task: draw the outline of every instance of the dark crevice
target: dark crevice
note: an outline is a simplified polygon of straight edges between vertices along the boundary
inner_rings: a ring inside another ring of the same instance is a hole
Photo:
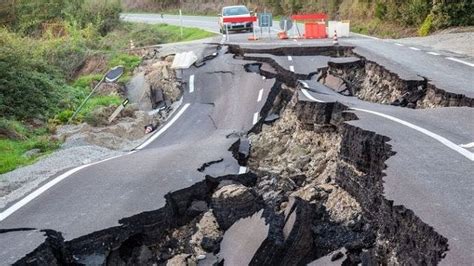
[[[221,158],[220,159],[204,163],[202,166],[197,169],[199,172],[203,172],[206,168],[214,164],[216,164],[221,162],[225,159]]]

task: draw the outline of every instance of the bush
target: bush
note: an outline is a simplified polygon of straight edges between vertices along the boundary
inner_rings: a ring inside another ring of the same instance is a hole
[[[387,11],[387,7],[384,3],[380,2],[378,2],[376,3],[375,12],[375,17],[382,20],[386,15]]]
[[[424,21],[418,30],[419,37],[420,36],[426,36],[431,32],[433,24],[433,15],[431,14],[429,14],[425,19]]]

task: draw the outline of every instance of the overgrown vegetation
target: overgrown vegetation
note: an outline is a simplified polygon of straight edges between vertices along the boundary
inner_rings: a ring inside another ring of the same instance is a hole
[[[419,28],[419,33],[426,34],[430,32],[448,27],[474,25],[474,1],[470,0],[449,1],[445,0],[256,0],[242,1],[226,0],[222,1],[194,0],[173,1],[167,0],[122,0],[126,8],[135,11],[149,11],[162,12],[180,7],[188,14],[207,14],[214,15],[223,5],[244,4],[256,11],[270,10],[276,15],[288,15],[296,13],[325,12],[333,19],[351,20],[351,24],[354,26],[353,30],[377,35],[399,37],[416,34]]]
[[[135,40],[135,46],[141,46],[209,37],[211,33],[194,29],[185,29],[183,39],[179,33],[179,26],[136,24],[121,22],[119,18],[121,7],[120,0],[99,1],[95,0],[7,0],[0,4],[0,67],[0,165],[0,173],[12,170],[17,166],[34,161],[37,157],[46,153],[57,147],[57,141],[50,139],[50,134],[55,132],[55,127],[68,122],[74,111],[96,83],[109,68],[119,65],[125,66],[125,73],[119,81],[122,83],[130,79],[132,71],[140,64],[142,58],[129,54],[126,50],[129,46],[129,40]],[[120,95],[95,95],[84,107],[74,122],[92,120],[93,111],[102,106],[117,106],[122,100]],[[84,71],[82,70],[91,58],[97,58],[101,66]],[[24,156],[25,151],[40,148],[40,151],[30,156]]]

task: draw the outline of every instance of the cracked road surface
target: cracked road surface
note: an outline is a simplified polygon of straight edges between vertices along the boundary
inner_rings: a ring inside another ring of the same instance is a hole
[[[248,132],[261,117],[260,112],[275,80],[262,78],[259,74],[246,72],[242,66],[250,61],[236,60],[223,47],[217,57],[199,68],[193,67],[183,73],[183,79],[187,81],[182,104],[162,133],[145,147],[127,155],[86,167],[66,178],[6,217],[8,207],[2,211],[0,229],[23,228],[52,229],[63,233],[64,238],[68,240],[116,225],[121,218],[162,207],[165,203],[164,194],[187,187],[203,179],[205,175],[237,174],[242,170],[228,149],[237,139],[231,133]],[[474,259],[474,233],[473,180],[474,164],[472,158],[473,148],[462,148],[465,152],[460,152],[435,138],[411,127],[379,115],[374,112],[399,119],[442,137],[455,145],[472,143],[474,139],[474,109],[467,107],[457,107],[416,110],[367,102],[338,94],[314,81],[308,81],[299,94],[301,101],[340,102],[353,109],[360,119],[348,123],[389,137],[394,150],[397,154],[388,159],[384,188],[386,198],[411,210],[439,233],[448,238],[450,251],[441,263],[448,265],[469,265]],[[442,56],[435,56],[421,50],[408,49],[382,40],[359,37],[351,37],[340,42],[356,47],[354,51],[402,76],[406,73],[425,77],[438,87],[450,92],[474,97],[473,66],[445,59],[451,55],[441,51]],[[37,247],[45,239],[39,231],[0,232],[0,257],[5,265],[13,263]],[[326,65],[331,58],[322,56],[252,54],[271,58],[284,69],[297,75],[307,75]],[[232,34],[229,41],[251,47],[310,46],[327,45],[331,41],[264,41],[248,44],[245,34]],[[197,17],[184,17],[185,25],[217,31],[216,19]],[[126,14],[126,19],[151,23],[162,22],[158,15]],[[222,159],[222,162],[212,164],[201,172],[197,170],[205,163]],[[176,17],[165,16],[164,23],[179,24]],[[470,58],[460,58],[471,63]],[[213,41],[221,42],[220,36]],[[184,46],[191,50],[193,45]]]

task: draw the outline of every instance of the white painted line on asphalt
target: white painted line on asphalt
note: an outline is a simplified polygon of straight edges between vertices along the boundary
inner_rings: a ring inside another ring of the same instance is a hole
[[[291,61],[293,60],[291,56],[288,56],[288,60]]]
[[[474,64],[472,63],[467,62],[459,59],[450,57],[446,57],[446,59],[457,62],[473,67],[474,67]]]
[[[470,142],[472,143],[462,144],[458,145],[463,148],[474,148],[474,142]]]
[[[427,52],[427,54],[438,56],[441,54],[434,52]]]
[[[474,161],[474,153],[471,152],[459,146],[445,138],[423,128],[400,119],[392,116],[377,112],[369,110],[357,108],[350,108],[353,110],[369,113],[380,116],[398,123],[411,128],[432,138],[436,140],[444,145],[449,148],[457,152],[472,161]],[[319,102],[325,102],[320,100],[319,100],[314,97],[305,89],[300,89],[306,97],[314,101]]]
[[[247,167],[240,166],[239,169],[238,175],[239,174],[245,174],[247,171]]]
[[[254,113],[253,118],[253,125],[254,125],[258,122],[259,116],[259,112],[255,112],[257,113]]]
[[[367,35],[357,33],[351,32],[351,34],[357,35],[363,37],[372,39],[376,40],[380,40],[380,38],[375,37]]]
[[[395,45],[400,46],[404,46],[404,45],[399,43],[395,43]]]
[[[189,93],[193,93],[194,91],[194,82],[195,76],[193,75],[192,74],[189,78]]]
[[[25,197],[1,213],[0,214],[0,221],[2,221],[27,204],[42,194],[49,189],[71,175],[89,166],[95,165],[100,163],[114,159],[123,156],[121,155],[116,156],[102,160],[98,162],[88,164],[80,166],[70,170],[63,174],[55,178],[36,190],[29,194]]]
[[[177,114],[157,132],[152,136],[149,138],[142,144],[138,147],[137,146],[136,150],[139,150],[144,148],[165,132],[168,128],[172,126],[186,110],[190,105],[190,103],[186,103]]]
[[[324,103],[324,101],[319,100],[315,98],[311,95],[309,93],[306,89],[301,89],[301,90],[306,97],[313,101],[317,102]]]
[[[295,72],[294,66],[292,65],[289,67],[291,72]]]
[[[386,118],[393,121],[411,128],[432,138],[436,140],[444,145],[449,148],[457,152],[472,161],[474,161],[474,154],[469,151],[465,149],[460,147],[454,143],[443,137],[434,133],[423,128],[405,121],[395,117],[381,113],[373,111],[363,109],[355,108],[350,108],[357,111],[369,113]]]
[[[411,49],[416,51],[420,51],[420,49],[415,47],[408,47]]]
[[[260,89],[257,100],[257,102],[260,102],[262,100],[263,94],[263,89],[264,88]]]

